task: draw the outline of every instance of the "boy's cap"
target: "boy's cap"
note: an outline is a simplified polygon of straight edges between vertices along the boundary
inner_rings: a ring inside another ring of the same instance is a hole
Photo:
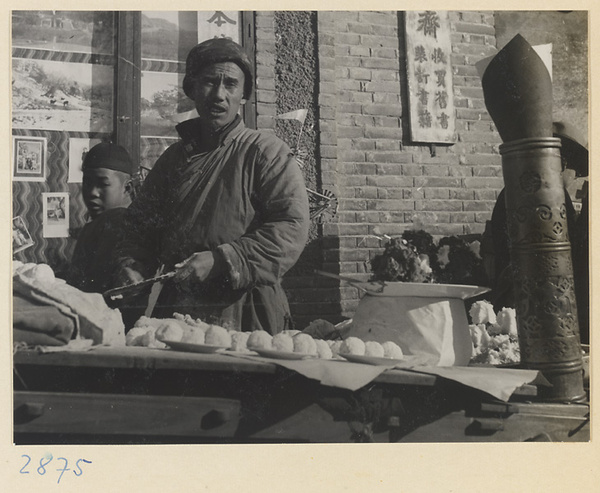
[[[587,138],[574,126],[568,122],[563,121],[553,122],[553,136],[561,138],[561,153],[567,161],[567,167],[576,171],[578,177],[588,176],[589,172],[589,153],[587,147]]]
[[[243,47],[229,38],[211,38],[193,47],[188,54],[186,61],[186,74],[183,81],[183,92],[191,99],[193,99],[192,89],[193,87],[193,80],[202,69],[215,63],[228,62],[233,62],[237,64],[244,73],[245,77],[244,84],[244,99],[249,99],[251,94],[253,85],[252,78],[252,68],[250,60]]]
[[[133,172],[133,163],[126,149],[121,146],[116,144],[102,142],[91,148],[85,157],[82,166],[82,170],[100,168],[116,170],[131,175]]]

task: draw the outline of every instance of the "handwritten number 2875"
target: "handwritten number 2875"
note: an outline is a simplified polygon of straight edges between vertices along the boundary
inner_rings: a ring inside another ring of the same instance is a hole
[[[50,464],[53,459],[53,455],[49,454],[40,459],[39,464],[36,470],[39,475],[46,475],[46,467]],[[61,472],[56,483],[60,483],[64,473],[72,470],[68,468],[68,460],[63,457],[58,457],[56,461],[64,461],[63,466],[55,470]],[[77,476],[81,476],[83,473],[81,463],[91,464],[93,462],[85,459],[84,459],[78,459],[75,464],[75,468],[71,471]],[[31,472],[27,469],[31,461],[30,455],[22,455],[21,457],[25,458],[26,462],[20,470],[20,474],[28,474]]]

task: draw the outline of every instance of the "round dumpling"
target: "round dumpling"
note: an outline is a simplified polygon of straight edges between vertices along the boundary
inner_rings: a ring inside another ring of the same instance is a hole
[[[200,328],[190,326],[184,329],[181,341],[186,343],[193,344],[201,345],[205,344],[205,331]]]
[[[142,346],[142,337],[152,328],[145,326],[147,327],[134,327],[126,333],[126,346]]]
[[[360,339],[356,337],[349,337],[344,340],[340,348],[339,354],[345,354],[364,355],[366,350],[364,342]]]
[[[247,342],[247,347],[251,349],[253,348],[258,349],[272,349],[272,335],[264,330],[258,330],[251,332]]]
[[[289,335],[284,333],[280,333],[273,336],[272,341],[272,346],[274,350],[286,352],[294,352],[294,343],[292,337]]]
[[[236,332],[230,333],[232,341],[231,349],[234,351],[243,352],[248,352],[247,344],[250,334],[249,332],[234,331]]]
[[[210,325],[205,323],[200,319],[194,319],[188,314],[183,315],[179,313],[175,312],[172,316],[183,325],[201,328],[205,331],[208,329]]]
[[[379,357],[383,357],[384,355],[384,350],[382,346],[379,342],[373,341],[367,341],[365,344],[365,355],[368,356]]]
[[[157,328],[155,337],[160,341],[174,341],[176,342],[181,341],[184,333],[184,328],[176,321],[166,321]]]
[[[403,359],[403,353],[401,348],[395,343],[391,341],[386,341],[382,345],[384,352],[384,357],[388,358],[399,359]]]
[[[307,354],[312,355],[317,355],[317,348],[315,340],[309,335],[304,333],[300,333],[293,336],[293,351],[297,353]]]
[[[340,349],[344,341],[340,340],[330,340],[332,341],[327,341],[329,346],[332,353],[332,357],[339,357]]]
[[[141,337],[141,345],[150,348],[166,348],[166,344],[156,339],[154,330],[149,330]]]
[[[206,330],[205,337],[205,344],[210,345],[221,346],[229,348],[231,345],[231,336],[226,329],[217,325],[212,325]]]
[[[142,316],[134,323],[134,327],[152,327],[156,328],[160,324],[164,322],[164,319],[161,319],[153,318],[145,316]]]
[[[330,347],[326,340],[319,339],[315,339],[316,346],[317,350],[317,354],[318,358],[323,359],[331,359],[333,355]]]
[[[206,331],[208,329],[209,325],[205,324],[202,326],[196,323],[196,322],[192,320],[191,319],[192,323],[189,322],[181,319],[168,319],[166,320],[171,320],[176,323],[185,331],[189,329],[190,328],[196,328],[200,330]]]

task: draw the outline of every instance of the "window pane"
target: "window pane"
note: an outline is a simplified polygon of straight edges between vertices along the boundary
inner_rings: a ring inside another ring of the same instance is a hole
[[[44,130],[99,132],[111,132],[113,127],[112,117],[114,76],[112,66],[86,63],[73,63],[69,62],[13,58],[12,108],[13,106],[12,120],[13,128]]]
[[[169,136],[176,137],[175,126],[181,119],[180,114],[188,112],[194,109],[194,103],[183,93],[182,86],[183,74],[168,72],[144,71],[142,75],[141,86],[141,135],[146,136]]]
[[[141,135],[156,144],[156,138],[177,139],[175,125],[184,120],[196,116],[193,102],[186,97],[182,89],[182,83],[185,72],[185,62],[188,52],[199,42],[214,37],[229,37],[239,42],[240,11],[142,11],[142,40],[141,117]],[[143,167],[150,166],[154,163],[142,162]],[[148,155],[142,147],[142,156]]]
[[[114,14],[110,11],[12,11],[12,39],[13,47],[48,50],[64,52],[75,52],[113,54]]]
[[[199,42],[214,37],[229,37],[240,43],[240,11],[142,11],[142,20],[141,50],[142,56],[141,100],[140,102],[141,116],[140,168],[143,175],[152,168],[157,159],[164,150],[178,138],[175,127],[179,122],[197,116],[193,102],[183,93],[182,86],[187,54]]]
[[[167,11],[142,11],[142,17],[141,52],[144,59],[176,61],[184,62],[190,49],[197,44],[198,36],[197,12],[193,11],[189,12]]]

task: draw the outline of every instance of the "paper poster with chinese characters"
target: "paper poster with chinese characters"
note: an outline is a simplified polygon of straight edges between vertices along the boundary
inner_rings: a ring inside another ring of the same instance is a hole
[[[223,37],[230,38],[236,42],[240,42],[240,32],[239,19],[240,15],[239,11],[198,11],[198,41],[201,42],[208,39],[218,37]]]
[[[409,96],[409,103],[411,138],[412,142],[441,143],[451,143],[455,141],[455,118],[451,58],[451,35],[448,11],[410,11],[405,13],[406,25],[406,48]]]
[[[69,195],[65,192],[53,192],[51,193],[42,193],[43,207],[43,238],[65,238],[69,236]]]

